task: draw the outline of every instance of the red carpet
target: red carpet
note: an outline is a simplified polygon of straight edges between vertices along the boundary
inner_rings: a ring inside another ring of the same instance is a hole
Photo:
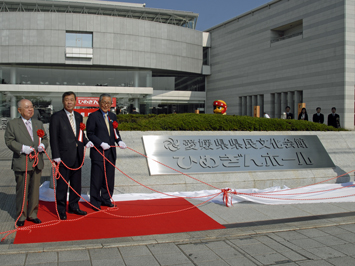
[[[219,229],[224,229],[225,227],[216,222],[197,208],[193,208],[189,210],[175,213],[154,216],[135,218],[119,218],[111,216],[105,213],[95,213],[77,221],[69,221],[81,217],[74,214],[67,214],[68,220],[59,222],[59,224],[42,228],[36,228],[31,231],[18,231],[15,238],[14,244],[68,241],[110,238],[173,233],[208,230]],[[130,216],[150,214],[173,211],[189,208],[193,205],[184,199],[177,198],[171,199],[147,200],[117,202],[119,209],[111,212],[118,215],[126,216]],[[53,202],[40,202],[38,216],[43,222],[57,220],[55,212],[55,207]],[[90,213],[94,212],[86,203],[80,204],[80,208]],[[24,226],[34,225],[32,222],[26,221]],[[106,206],[101,208],[105,210]]]

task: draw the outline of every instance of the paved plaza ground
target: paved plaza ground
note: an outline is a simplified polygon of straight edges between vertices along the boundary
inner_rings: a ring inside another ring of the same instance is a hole
[[[14,235],[9,236],[6,240],[0,243],[0,265],[107,265],[142,265],[146,266],[155,265],[318,265],[355,265],[355,203],[332,203],[277,205],[263,205],[251,203],[240,203],[228,208],[223,205],[208,203],[199,209],[228,228],[227,229],[161,235],[157,235],[65,242],[13,245]],[[11,169],[11,152],[5,147],[3,139],[3,130],[0,131],[0,232],[14,228],[15,214],[15,184],[14,175]],[[49,180],[50,174],[50,163],[46,160],[46,167],[43,172],[42,181]]]

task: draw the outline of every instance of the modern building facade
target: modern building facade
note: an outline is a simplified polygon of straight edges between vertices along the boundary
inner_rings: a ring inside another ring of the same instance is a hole
[[[291,106],[291,111],[296,114],[298,103],[305,103],[310,119],[318,106],[322,108],[322,112],[326,115],[330,113],[333,106],[337,108],[337,112],[341,118],[341,126],[350,129],[354,129],[354,111],[355,23],[355,0],[275,0],[214,27],[208,30],[211,40],[210,58],[212,75],[206,78],[208,86],[206,96],[206,112],[211,114],[213,101],[219,99],[226,100],[228,107],[227,114],[246,115],[253,116],[253,106],[260,106],[261,113],[266,112],[272,117],[279,118],[287,105]]]
[[[110,93],[116,98],[117,106],[124,112],[130,112],[134,105],[142,113],[192,112],[197,109],[204,111],[205,103],[205,77],[203,73],[203,33],[195,29],[198,13],[147,8],[142,4],[132,4],[116,2],[87,0],[62,1],[58,0],[6,0],[0,2],[0,78],[1,82],[0,91],[1,117],[15,117],[17,113],[16,102],[22,98],[30,98],[43,114],[49,114],[62,108],[61,96],[64,91],[73,91],[82,97],[96,97],[103,93]]]
[[[30,98],[45,116],[61,108],[61,96],[64,91],[73,90],[81,97],[96,97],[105,92],[112,94],[123,113],[128,112],[135,106],[144,114],[155,113],[192,112],[196,111],[212,113],[214,100],[223,100],[227,102],[229,115],[253,115],[254,106],[260,106],[260,113],[266,112],[272,117],[279,118],[287,105],[291,107],[291,111],[297,115],[298,103],[305,103],[310,118],[318,106],[326,116],[334,105],[341,118],[341,126],[350,129],[354,129],[355,41],[355,0],[275,0],[202,32],[195,30],[198,14],[190,12],[148,8],[143,4],[88,0],[6,0],[0,2],[0,91],[1,117],[13,117],[17,115],[16,102],[23,97]]]

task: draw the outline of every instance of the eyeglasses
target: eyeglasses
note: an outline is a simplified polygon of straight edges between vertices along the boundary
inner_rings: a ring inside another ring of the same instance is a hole
[[[26,109],[33,109],[35,107],[31,106],[26,106],[24,107],[21,108],[28,110]]]
[[[106,102],[102,101],[101,104],[104,106],[110,105],[113,103],[111,102]]]

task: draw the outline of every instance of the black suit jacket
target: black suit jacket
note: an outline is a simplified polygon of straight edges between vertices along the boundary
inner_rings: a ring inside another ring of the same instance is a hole
[[[319,117],[316,112],[313,116],[313,122],[319,123],[323,124],[324,122],[324,115],[320,113]]]
[[[340,116],[337,114],[336,113],[333,117],[332,113],[328,115],[328,126],[332,126],[336,128],[340,128]]]
[[[50,142],[52,153],[52,158],[59,158],[69,167],[73,166],[78,155],[79,160],[82,161],[84,154],[84,147],[88,141],[83,131],[83,142],[79,141],[78,139],[80,128],[80,124],[83,120],[82,115],[74,111],[74,115],[76,124],[76,136],[75,136],[66,113],[63,109],[51,115],[51,117],[49,130],[50,134]]]
[[[87,123],[87,135],[89,140],[92,141],[96,148],[97,148],[102,154],[103,150],[100,145],[103,141],[111,146],[116,146],[115,142],[117,143],[122,140],[117,129],[118,138],[116,141],[113,126],[113,122],[117,122],[117,118],[115,114],[111,112],[108,112],[110,132],[110,136],[108,133],[107,127],[102,113],[100,109],[95,112],[90,114]],[[98,160],[102,161],[103,159],[102,157],[95,148],[90,148],[90,156],[91,160]],[[111,152],[115,161],[116,159],[116,149],[117,148],[113,147],[105,151],[105,154]]]

